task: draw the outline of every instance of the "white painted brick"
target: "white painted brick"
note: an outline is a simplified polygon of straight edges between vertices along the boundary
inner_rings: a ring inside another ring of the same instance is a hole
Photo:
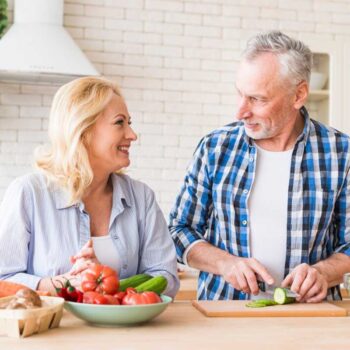
[[[166,34],[182,34],[184,30],[183,25],[181,24],[173,24],[156,22],[151,21],[153,22],[145,22],[144,27],[145,32],[157,33]]]
[[[143,90],[143,99],[149,101],[163,101],[178,102],[182,101],[182,93],[178,92],[170,91],[159,90],[161,91],[149,91],[145,90],[144,92]]]
[[[143,67],[138,67],[119,65],[115,65],[109,64],[111,65],[105,65],[104,68],[103,73],[109,75],[119,75],[124,76],[139,77],[143,77],[144,75],[144,71]]]
[[[103,28],[104,24],[104,19],[100,18],[92,17],[76,16],[66,15],[64,18],[64,25],[67,26],[75,27],[94,28]]]
[[[48,140],[48,135],[46,131],[19,131],[18,134],[18,141],[21,142],[34,142],[47,142]]]
[[[279,0],[242,0],[238,1],[238,2],[234,0],[235,1],[226,0],[226,3],[230,4],[231,2],[235,2],[241,5],[249,6],[262,7],[278,7],[279,5]],[[309,0],[304,0],[307,1],[311,1]]]
[[[153,44],[161,44],[162,40],[162,36],[160,34],[152,33],[143,33],[129,32],[125,32],[123,35],[123,41],[126,42],[136,43]]]
[[[260,10],[258,5],[254,4],[254,6],[239,6],[223,5],[223,10],[222,12],[224,16],[231,17],[240,17],[241,19],[248,18],[256,18],[259,16],[259,12]]]
[[[88,39],[97,39],[107,41],[105,40],[117,41],[117,42],[122,40],[123,34],[121,31],[117,30],[111,30],[95,28],[86,28],[84,33],[85,33],[84,37]]]
[[[41,96],[36,95],[24,94],[2,94],[0,97],[0,103],[6,105],[19,105],[34,106],[41,105],[42,101],[42,100]]]
[[[105,0],[72,0],[65,0],[65,4],[68,3],[74,3],[86,5],[100,5],[102,6],[104,4]]]
[[[222,32],[221,28],[209,26],[189,25],[185,25],[185,35],[197,36],[204,37],[221,37]]]
[[[167,114],[159,113],[144,113],[143,120],[147,123],[162,123],[166,125],[177,125],[181,119],[182,115],[173,113],[172,114],[168,113]]]
[[[84,36],[84,30],[83,28],[71,27],[65,27],[65,28],[73,39],[82,39]]]
[[[84,14],[84,6],[81,4],[74,4],[68,3],[64,5],[64,14],[67,15],[80,15]]]
[[[131,158],[132,160],[137,154],[137,157],[144,157],[148,158],[159,157],[163,157],[164,154],[163,147],[158,147],[142,145],[143,146],[137,145],[133,146],[132,145],[131,151],[132,149]],[[137,127],[135,131],[136,131],[138,135],[142,135],[141,130],[140,132],[139,127]]]
[[[220,11],[222,10],[221,5],[207,4],[202,3],[186,2],[185,5],[185,12],[192,13],[196,13],[206,15],[218,15],[222,12]]]
[[[155,138],[154,135],[140,135],[140,142],[141,146],[146,145],[150,145],[159,146],[163,147],[164,145],[171,146],[175,146],[179,144],[179,140],[178,136],[171,135],[163,136],[165,135],[160,135]]]
[[[174,157],[175,154],[177,158],[182,158],[189,159],[192,157],[194,150],[194,148],[192,147],[188,148],[180,147],[174,147],[166,146],[168,147],[164,147],[164,157]],[[198,144],[199,140],[199,138],[197,142]]]
[[[57,86],[51,86],[47,84],[40,84],[34,85],[28,84],[25,84],[21,85],[20,91],[25,94],[48,94],[53,95],[57,92],[58,88]]]
[[[168,69],[158,68],[145,68],[144,71],[144,73],[146,77],[155,78],[174,79],[180,79],[182,74],[181,70],[177,69],[172,69],[166,68]]]
[[[0,118],[0,129],[7,130],[17,130],[22,129],[37,130],[41,128],[41,120],[39,119],[35,119],[23,118],[25,119],[17,118]]]
[[[105,0],[105,4],[106,6],[122,8],[141,9],[143,8],[144,2],[143,0],[129,0],[125,1],[113,0]]]
[[[235,28],[223,28],[222,37],[223,39],[230,40],[236,40],[238,43],[240,38],[241,40],[242,36],[242,30]]]
[[[328,13],[324,12],[315,12],[303,11],[299,11],[297,15],[298,20],[308,22],[313,22],[317,23],[321,22],[325,23],[329,23],[330,18]]]
[[[202,20],[202,16],[197,14],[193,14],[174,12],[166,12],[165,15],[165,20],[163,20],[167,23],[174,23],[189,24],[187,23],[196,24],[201,24]]]
[[[153,169],[160,169],[173,168],[173,163],[174,163],[172,159],[165,159],[161,157],[157,157],[149,158],[142,157],[137,159],[137,163],[138,167],[146,169],[150,168]],[[152,188],[160,190],[161,188],[158,183],[157,187],[152,187]],[[162,182],[158,180],[157,182],[161,183]]]
[[[189,102],[208,103],[219,103],[220,101],[220,95],[213,92],[214,93],[201,93],[191,92],[187,92],[182,95],[182,100],[185,102]]]
[[[104,51],[107,52],[115,52],[125,54],[142,54],[143,52],[143,45],[139,44],[127,43],[123,43],[116,41],[105,41],[104,44]]]
[[[40,143],[28,142],[23,142],[19,143],[13,142],[2,142],[1,145],[1,149],[2,153],[9,154],[33,154],[34,149],[40,145]]]
[[[164,105],[162,102],[146,101],[129,101],[128,104],[130,109],[135,111],[144,112],[162,112],[164,109]]]
[[[50,108],[46,107],[33,107],[27,106],[29,107],[22,106],[24,107],[20,107],[19,115],[22,119],[22,117],[27,118],[49,118]]]
[[[129,88],[134,87],[132,88],[150,89],[154,90],[155,89],[160,89],[162,86],[162,80],[160,79],[151,79],[147,78],[147,79],[140,78],[124,77],[123,80],[122,86],[124,86]]]
[[[16,84],[5,83],[0,81],[0,94],[3,93],[19,93],[20,91],[20,85]]]
[[[163,125],[159,124],[150,124],[148,123],[144,124],[139,123],[137,126],[137,132],[141,135],[161,135],[163,132]]]
[[[315,12],[315,10],[319,12],[327,12],[328,14],[333,12],[336,13],[349,13],[350,9],[350,5],[348,1],[342,3],[338,1],[330,0],[325,0],[321,1],[317,1],[313,4],[314,10]]]
[[[185,58],[187,59],[181,58],[168,57],[164,58],[164,67],[169,68],[178,68],[195,69],[199,69],[201,64],[201,63],[200,59],[195,59]]]
[[[102,51],[104,47],[104,43],[103,42],[99,40],[83,39],[77,39],[76,42],[81,49],[84,50]]]
[[[184,171],[186,170],[188,166],[190,161],[188,160],[190,159],[182,158],[178,158],[180,159],[176,159],[176,169],[178,169]]]
[[[3,141],[16,141],[17,139],[17,132],[12,130],[1,130],[0,128],[0,140]],[[2,162],[0,158],[0,160],[0,165]],[[0,156],[1,158],[1,154],[0,152]],[[0,119],[1,121],[1,117]]]
[[[91,52],[89,53],[89,57],[94,63],[103,63],[110,64],[108,63],[119,64],[123,64],[124,60],[124,58],[123,54],[119,53],[115,53],[97,52]]]
[[[193,59],[197,58],[204,59],[219,59],[220,57],[220,51],[216,50],[216,49],[196,48],[188,48],[186,47],[182,50],[184,50],[183,54],[184,58],[188,58]]]
[[[53,97],[53,96],[44,95],[43,98],[42,105],[45,106],[50,106],[51,108]]]
[[[334,24],[331,26],[328,24],[321,23],[317,23],[316,26],[316,32],[321,33],[329,33],[346,34],[350,34],[350,24],[348,25]]]
[[[127,20],[113,19],[106,19],[104,20],[105,24],[105,28],[108,29],[116,29],[126,31],[135,31],[140,32],[143,30],[143,26],[142,22],[136,21]]]
[[[280,29],[283,31],[294,31],[298,32],[300,30],[304,32],[311,32],[315,30],[315,24],[313,23],[296,21],[292,21],[284,20],[283,23],[280,23]]]
[[[185,68],[182,72],[182,76],[184,80],[206,81],[218,81],[220,77],[217,73],[218,72],[209,71],[197,70],[199,71],[193,70],[185,70]]]
[[[203,107],[203,112],[206,114],[212,114],[218,116],[223,115],[232,114],[232,110],[231,106],[224,105],[210,104],[204,104]]]
[[[160,11],[142,10],[133,10],[127,9],[126,12],[126,19],[141,21],[149,21],[162,22],[164,18],[164,12]]]
[[[165,45],[180,46],[196,47],[200,47],[201,45],[201,38],[192,36],[174,35],[167,35],[163,37],[163,42]]]
[[[155,56],[147,55],[148,56],[140,55],[136,55],[128,54],[123,56],[123,64],[133,66],[154,67],[162,67],[163,65],[163,59],[164,58]],[[114,61],[109,61],[112,62]]]
[[[313,10],[313,1],[297,0],[289,1],[291,0],[279,0],[279,8],[284,9],[294,9],[300,11],[309,11]],[[319,9],[319,3],[321,3],[321,1],[317,1],[317,6]]]
[[[295,20],[297,16],[297,11],[295,10],[285,10],[274,8],[262,8],[260,12],[260,17],[265,18],[283,20]]]
[[[125,98],[127,102],[129,99],[134,100],[138,100],[142,99],[143,94],[143,90],[139,89],[128,89],[123,87],[122,92],[122,94]]]
[[[115,8],[96,6],[85,6],[85,14],[86,16],[97,17],[102,17],[107,18],[111,17],[114,19],[123,19],[124,17],[124,10],[120,8]]]
[[[332,22],[342,24],[349,24],[350,22],[350,14],[348,13],[344,14],[346,13],[340,14],[341,13],[337,13],[332,15]]]
[[[0,104],[0,118],[4,118],[15,117],[19,116],[19,107],[17,106],[1,106]],[[0,139],[1,141],[1,137]]]
[[[188,114],[196,113],[200,114],[203,110],[202,105],[201,103],[180,103],[182,104],[176,103],[166,103],[165,106],[165,112],[168,113],[173,113],[171,112],[178,113],[190,113]]]
[[[172,11],[178,12],[182,12],[183,8],[183,5],[181,1],[157,0],[145,0],[145,8],[148,9],[165,10],[163,11],[174,12]]]
[[[6,177],[8,176],[17,177],[22,175],[28,172],[28,166],[14,165],[6,165],[6,167],[1,167],[1,171],[0,169],[1,175]]]
[[[198,90],[200,86],[199,82],[176,80],[172,80],[168,79],[163,81],[163,88],[167,90],[174,91],[196,91]]]
[[[235,28],[239,28],[241,23],[241,19],[239,17],[235,17],[231,16],[230,17],[222,16],[203,16],[203,25],[207,26],[215,26],[223,28],[231,27]]]
[[[197,140],[192,136],[180,136],[180,147],[187,147],[195,149],[196,145],[198,144],[198,140]]]
[[[225,73],[232,72],[236,71],[237,66],[235,62],[227,62],[219,61],[207,60],[203,60],[201,66],[202,69],[205,70],[213,70],[218,72],[220,71],[224,71]]]
[[[156,51],[157,56],[165,57],[169,56],[180,57],[182,56],[182,49],[178,47],[166,46],[146,45],[144,47],[144,51],[145,55],[151,54],[153,56]]]
[[[165,181],[167,180],[171,180],[175,181],[179,183],[180,181],[178,180],[183,178],[185,174],[183,170],[173,169],[170,170],[166,169],[162,171],[162,177]],[[170,200],[175,201],[175,197],[174,196],[171,198],[169,198]]]
[[[164,135],[180,135],[196,137],[201,135],[201,129],[199,126],[183,125],[179,125],[175,127],[171,125],[166,125],[163,127],[164,131]]]
[[[242,28],[247,29],[251,29],[258,30],[256,29],[263,30],[267,30],[278,29],[279,25],[279,21],[270,19],[245,19],[245,17],[242,21]]]

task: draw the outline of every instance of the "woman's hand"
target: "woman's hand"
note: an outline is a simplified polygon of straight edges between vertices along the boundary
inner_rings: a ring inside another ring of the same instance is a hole
[[[92,265],[94,264],[98,264],[100,263],[97,258],[94,251],[93,246],[91,238],[81,249],[76,255],[70,257],[70,260],[72,264],[74,264],[72,268],[69,272],[72,276],[75,276],[80,274]]]

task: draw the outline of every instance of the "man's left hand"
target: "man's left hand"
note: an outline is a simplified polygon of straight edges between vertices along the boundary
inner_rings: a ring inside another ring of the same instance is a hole
[[[326,279],[318,269],[314,267],[304,263],[295,267],[292,272],[288,274],[280,286],[285,287],[290,287],[291,290],[300,295],[297,299],[298,302],[316,303],[320,302],[326,298],[327,294],[328,284]]]

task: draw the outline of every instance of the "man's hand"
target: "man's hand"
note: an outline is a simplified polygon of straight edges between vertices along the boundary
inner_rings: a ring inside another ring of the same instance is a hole
[[[326,298],[327,294],[328,284],[326,279],[322,273],[316,268],[307,264],[303,263],[295,267],[290,274],[288,274],[282,283],[282,287],[290,287],[291,290],[300,295],[297,299],[299,302],[316,303],[320,302]]]
[[[244,292],[244,293],[257,295],[259,292],[257,281],[257,276],[259,276],[262,280],[268,284],[273,284],[274,282],[273,278],[268,272],[264,266],[259,263],[256,259],[252,258],[245,258],[230,256],[233,257],[229,260],[225,260],[220,266],[221,274],[226,281],[228,282],[236,289]]]

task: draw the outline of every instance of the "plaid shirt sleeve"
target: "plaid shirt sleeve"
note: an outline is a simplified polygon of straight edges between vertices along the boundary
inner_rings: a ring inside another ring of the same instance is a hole
[[[335,235],[336,233],[335,242],[335,253],[343,253],[350,256],[350,171],[348,171],[347,175],[336,202],[334,211],[335,215]]]
[[[192,161],[188,168],[184,183],[178,196],[174,207],[170,214],[170,223],[169,228],[176,246],[178,261],[183,263],[183,255],[187,247],[197,240],[205,240],[204,236],[207,229],[207,223],[212,211],[212,203],[211,182],[208,169],[208,140],[204,137],[200,142],[196,150]]]

